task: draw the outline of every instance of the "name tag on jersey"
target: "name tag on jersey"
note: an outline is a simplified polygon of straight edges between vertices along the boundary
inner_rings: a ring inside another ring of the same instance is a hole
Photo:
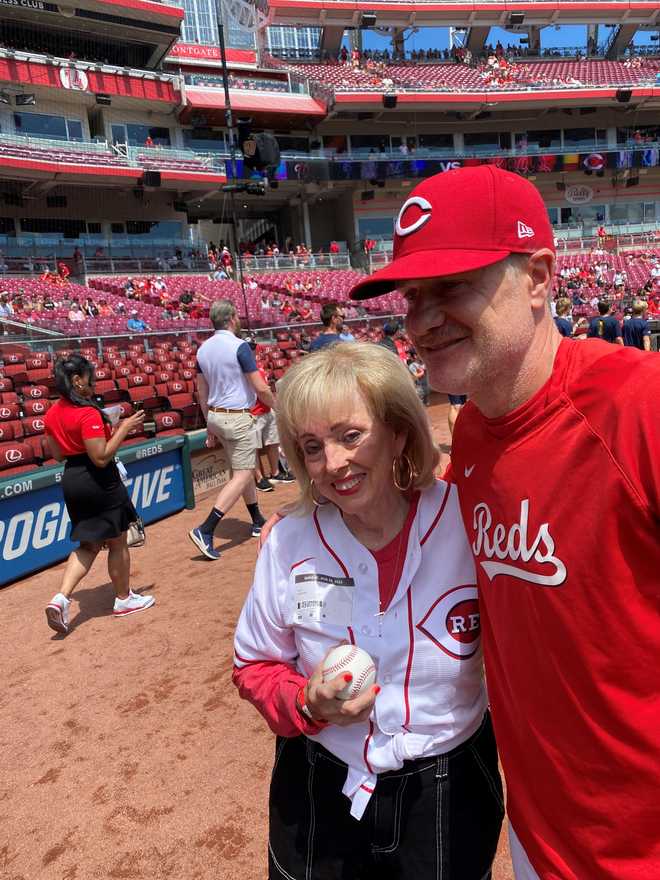
[[[302,624],[312,622],[343,626],[352,624],[352,613],[355,585],[353,578],[341,578],[315,573],[295,575],[295,598],[294,623]]]

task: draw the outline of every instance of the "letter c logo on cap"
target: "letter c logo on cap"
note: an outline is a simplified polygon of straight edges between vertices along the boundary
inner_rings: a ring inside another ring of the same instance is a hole
[[[413,233],[419,229],[427,222],[431,219],[432,205],[428,200],[420,196],[413,196],[404,203],[399,213],[395,226],[395,230],[398,236],[404,237]],[[424,212],[418,219],[408,226],[402,226],[402,219],[406,211],[413,206],[417,206]]]

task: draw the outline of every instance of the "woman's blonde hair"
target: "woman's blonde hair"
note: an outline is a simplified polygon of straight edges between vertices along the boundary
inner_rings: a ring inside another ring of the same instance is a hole
[[[382,346],[369,343],[337,343],[299,360],[278,383],[277,408],[277,421],[281,444],[291,468],[298,479],[301,507],[308,511],[313,505],[311,483],[306,470],[303,453],[297,439],[301,429],[311,417],[326,417],[334,410],[342,407],[355,392],[362,397],[372,415],[397,433],[407,436],[402,456],[407,456],[414,470],[412,488],[421,489],[432,485],[440,454],[434,444],[426,412],[417,394],[412,377],[399,358]]]

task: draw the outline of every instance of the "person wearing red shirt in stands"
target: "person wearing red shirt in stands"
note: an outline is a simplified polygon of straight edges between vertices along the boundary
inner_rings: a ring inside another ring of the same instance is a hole
[[[154,597],[135,593],[129,588],[130,558],[127,543],[127,530],[137,516],[114,459],[119,447],[133,429],[142,426],[144,412],[137,412],[121,421],[113,431],[110,417],[94,402],[94,372],[92,364],[80,355],[73,355],[55,363],[55,383],[61,398],[48,411],[44,420],[49,446],[54,458],[65,463],[61,484],[68,515],[71,521],[71,540],[80,542],[79,547],[72,552],[66,566],[60,589],[46,608],[47,623],[52,629],[64,635],[68,633],[71,594],[89,570],[104,544],[108,549],[108,572],[115,590],[113,616],[122,616],[146,609],[154,603]]]
[[[62,282],[66,282],[70,274],[70,271],[67,265],[63,262],[59,262],[58,267],[58,273],[60,278]]]
[[[396,220],[392,262],[352,289],[357,300],[398,289],[407,301],[407,332],[427,367],[431,388],[452,394],[467,393],[470,398],[458,418],[453,439],[451,476],[458,488],[463,518],[476,563],[486,675],[497,742],[506,778],[512,859],[517,880],[645,880],[660,877],[660,690],[660,537],[660,359],[657,354],[589,339],[580,343],[559,336],[549,307],[555,264],[553,235],[544,201],[531,182],[490,165],[438,174],[415,187]],[[580,480],[566,479],[579,468]]]

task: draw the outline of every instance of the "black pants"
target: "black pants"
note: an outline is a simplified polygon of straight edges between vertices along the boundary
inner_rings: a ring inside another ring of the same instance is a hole
[[[497,764],[497,754],[490,718],[487,714],[479,730],[465,743],[445,755],[405,762],[402,769],[379,775],[376,789],[360,822],[350,816],[350,802],[341,792],[346,776],[346,765],[308,738],[278,739],[270,793],[269,880],[488,880],[504,813],[502,787]]]

